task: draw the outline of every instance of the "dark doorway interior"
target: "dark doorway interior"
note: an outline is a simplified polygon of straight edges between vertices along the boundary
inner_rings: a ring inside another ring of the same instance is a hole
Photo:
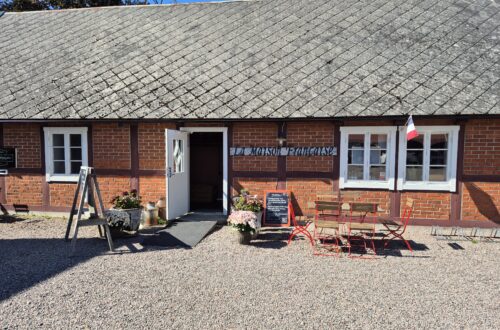
[[[215,132],[195,132],[190,135],[190,201],[191,209],[197,211],[205,210],[216,211],[222,211],[222,195],[223,189],[222,185],[223,177],[223,134]]]

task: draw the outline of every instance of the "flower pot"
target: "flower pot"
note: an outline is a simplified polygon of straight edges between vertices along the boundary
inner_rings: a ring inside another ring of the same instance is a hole
[[[238,231],[238,236],[237,234],[239,244],[245,245],[249,245],[252,238],[253,234],[251,231],[247,231],[241,232],[243,231]]]
[[[262,217],[263,211],[258,211],[260,212],[254,212],[257,218],[257,227],[255,231],[255,232],[252,233],[252,239],[256,239],[260,231],[262,224]]]
[[[140,222],[141,218],[142,210],[140,207],[135,209],[111,209],[106,212],[108,222],[111,228],[128,231],[135,232],[139,229]]]

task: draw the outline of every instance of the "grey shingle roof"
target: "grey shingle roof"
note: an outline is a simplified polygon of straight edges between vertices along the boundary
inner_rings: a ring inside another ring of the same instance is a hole
[[[0,18],[0,119],[159,118],[168,119],[210,118],[214,119],[385,116],[411,113],[417,115],[466,114],[500,114],[500,5],[491,0],[265,0],[261,1],[163,6],[123,7],[25,13],[7,13]]]

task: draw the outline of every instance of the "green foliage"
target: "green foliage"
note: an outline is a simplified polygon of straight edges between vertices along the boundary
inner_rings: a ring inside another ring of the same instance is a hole
[[[113,203],[113,208],[118,209],[129,209],[142,208],[141,201],[141,197],[137,195],[137,191],[136,190],[132,190],[129,192],[126,191],[122,193],[122,195],[115,196],[111,201],[112,205]]]
[[[261,200],[260,200],[255,196],[250,196],[248,192],[248,191],[244,189],[240,191],[240,196],[235,197],[233,200],[233,205],[235,210],[241,211],[245,211],[260,212],[263,208],[263,204]]]

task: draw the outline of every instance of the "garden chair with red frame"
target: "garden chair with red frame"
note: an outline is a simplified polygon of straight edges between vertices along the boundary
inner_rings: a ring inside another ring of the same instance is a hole
[[[368,246],[367,242],[369,242],[375,256],[376,255],[376,251],[374,239],[376,235],[375,227],[375,223],[366,221],[368,214],[373,214],[374,219],[376,216],[378,204],[368,203],[351,202],[349,205],[349,222],[347,226],[348,256],[352,258],[352,247],[363,247],[368,252]],[[363,255],[358,257],[363,258]]]
[[[340,222],[343,218],[342,207],[342,201],[331,201],[317,200],[315,202],[315,206],[314,229],[313,236],[320,244],[315,250],[315,255],[324,255],[322,256],[332,255],[339,256],[341,251]],[[330,252],[333,247],[334,254],[327,252],[321,252],[318,248],[322,248]]]
[[[313,246],[314,248],[314,239],[308,229],[312,222],[311,221],[303,220],[298,220],[295,215],[295,214],[292,206],[290,202],[289,206],[291,221],[293,228],[292,232],[290,233],[288,241],[288,245],[290,245],[293,238],[298,235],[304,235],[310,242],[312,247]]]
[[[407,240],[402,236],[405,232],[411,216],[413,211],[414,204],[414,200],[411,198],[407,198],[404,210],[400,218],[379,218],[378,222],[383,225],[388,232],[384,235],[382,239],[384,242],[384,250],[390,242],[395,239],[401,239],[405,244],[411,253],[413,253],[411,246]]]

